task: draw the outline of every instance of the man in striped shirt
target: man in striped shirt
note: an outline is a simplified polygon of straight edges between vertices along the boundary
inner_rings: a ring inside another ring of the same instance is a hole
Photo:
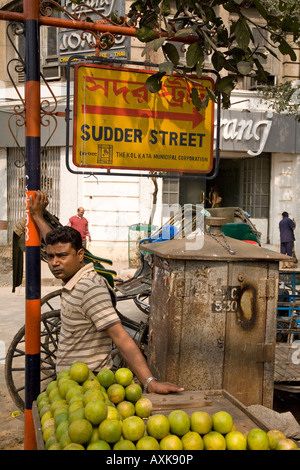
[[[41,191],[36,191],[35,200],[30,196],[29,201],[29,210],[45,241],[49,267],[54,276],[63,281],[61,308],[61,331],[57,354],[57,371],[69,367],[76,361],[84,361],[93,370],[97,372],[104,368],[112,367],[111,350],[114,342],[126,362],[142,384],[146,385],[147,391],[164,394],[183,391],[183,388],[168,382],[159,382],[154,378],[139,348],[123,327],[113,305],[108,286],[105,280],[95,272],[92,263],[85,265],[81,237],[78,231],[70,227],[64,227],[51,230],[43,217],[44,210],[48,203],[47,195]]]

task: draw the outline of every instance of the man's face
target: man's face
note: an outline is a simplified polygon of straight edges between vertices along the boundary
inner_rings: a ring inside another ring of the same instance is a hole
[[[49,268],[55,277],[62,280],[66,282],[75,275],[77,271],[83,267],[84,249],[81,249],[77,251],[72,247],[70,243],[58,243],[54,245],[47,245],[46,252],[47,252],[48,264]]]
[[[78,215],[79,217],[83,217],[85,210],[84,212],[84,208],[79,208],[78,211]]]

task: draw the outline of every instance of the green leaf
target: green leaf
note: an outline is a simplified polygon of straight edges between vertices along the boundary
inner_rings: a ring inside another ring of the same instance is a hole
[[[254,4],[255,4],[257,10],[263,18],[267,20],[268,16],[268,12],[267,11],[263,5],[259,0],[254,0]]]
[[[280,44],[278,48],[280,52],[284,55],[289,55],[292,61],[296,61],[297,59],[296,53],[295,52],[291,46],[284,40],[286,39],[281,38],[281,40]]]
[[[236,6],[233,1],[230,1],[228,2],[223,5],[224,9],[231,13],[237,12],[235,11],[237,10]]]
[[[204,65],[204,57],[202,62],[198,61],[198,62],[196,66],[196,73],[198,78],[200,78],[202,76]]]
[[[217,72],[218,70],[218,72],[223,68],[226,61],[222,53],[218,51],[215,51],[212,56],[211,60],[214,67]]]
[[[195,33],[195,27],[187,27],[189,28],[184,28],[177,31],[174,36],[177,37],[183,37],[187,36],[192,35]]]
[[[164,62],[160,64],[159,65],[159,72],[169,75],[173,75],[174,65],[172,62],[166,61],[168,62]]]
[[[161,37],[156,39],[155,39],[152,44],[153,44],[153,50],[156,51],[162,46],[166,39],[166,38]]]
[[[170,43],[166,43],[162,48],[167,57],[175,66],[178,65],[180,58],[177,48],[172,44]]]
[[[197,111],[201,111],[200,110],[202,107],[202,101],[196,88],[194,87],[192,87],[190,95],[192,102]]]
[[[161,6],[161,12],[164,16],[168,16],[169,15],[171,10],[170,5],[170,4],[169,0],[163,0]]]
[[[253,64],[252,64],[248,61],[240,61],[239,63],[238,61],[237,68],[238,70],[241,75],[247,75],[251,72],[253,68]]]
[[[235,84],[234,86],[235,77],[229,76],[227,76],[222,78],[216,82],[216,88],[221,92],[226,94],[230,94],[230,93],[234,88]]]
[[[165,74],[165,72],[158,72],[154,74],[149,76],[146,81],[146,86],[148,90],[152,93],[156,93],[161,90],[162,84],[162,79]]]
[[[241,49],[245,50],[248,48],[250,40],[251,34],[249,27],[245,18],[239,18],[235,25],[234,30],[235,37],[238,44]]]
[[[136,32],[136,37],[142,42],[149,42],[155,39],[155,31],[149,27],[143,26],[142,27],[138,29],[137,27]]]
[[[216,102],[216,96],[214,92],[211,88],[207,87],[206,86],[207,93],[210,99],[214,102]]]
[[[202,47],[199,43],[195,42],[195,43],[190,44],[187,50],[186,54],[186,58],[187,66],[191,68],[195,66],[198,62],[202,63],[204,59],[204,52]]]

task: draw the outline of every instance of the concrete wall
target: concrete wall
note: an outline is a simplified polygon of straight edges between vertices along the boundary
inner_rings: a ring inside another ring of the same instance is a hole
[[[278,225],[282,217],[281,215],[283,211],[287,211],[290,217],[295,219],[296,223],[298,222],[295,232],[296,241],[295,246],[295,253],[298,260],[300,256],[300,209],[299,205],[300,191],[300,155],[273,154],[272,159],[271,180],[270,231],[270,243],[276,251],[280,251],[280,238]]]

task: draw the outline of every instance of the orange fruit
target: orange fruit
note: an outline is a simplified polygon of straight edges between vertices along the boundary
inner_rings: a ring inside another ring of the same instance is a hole
[[[102,440],[98,440],[88,445],[86,450],[111,450],[111,448],[109,444],[106,441]]]
[[[113,406],[108,405],[107,407],[108,411],[107,415],[107,419],[113,419],[122,420],[122,417],[118,410]]]
[[[97,399],[99,400],[89,401],[87,404],[84,409],[85,413],[85,418],[89,421],[94,425],[99,425],[107,416],[107,407],[104,401]]]
[[[56,434],[56,430],[54,424],[51,427],[51,425],[46,428],[42,433],[44,441],[45,442],[47,441],[49,437]]]
[[[133,378],[133,374],[130,369],[126,368],[119,368],[121,369],[117,369],[115,373],[115,382],[123,386],[123,387],[127,387],[132,382]]]
[[[46,391],[42,392],[37,396],[36,402],[38,406],[42,400],[43,401],[49,402],[48,396]]]
[[[60,395],[58,387],[52,389],[51,390],[48,396],[50,404],[52,404],[55,400],[60,399],[62,399],[61,395]]]
[[[143,437],[145,430],[145,425],[143,421],[140,417],[136,416],[128,416],[130,417],[124,419],[122,423],[122,427],[123,437],[128,440],[133,441],[137,441]]]
[[[42,425],[42,433],[47,427],[51,426],[55,426],[55,422],[54,417],[50,417],[49,419],[45,420],[43,424]]]
[[[73,450],[71,451],[78,450],[85,450],[85,449],[81,444],[75,443],[71,443],[69,444],[65,447],[64,448],[63,450]]]
[[[220,433],[216,431],[211,431],[203,436],[204,450],[226,450],[226,442],[224,436]]]
[[[136,450],[136,446],[135,445],[132,441],[124,439],[123,439],[119,441],[113,446],[113,450]]]
[[[62,435],[59,441],[60,443],[60,448],[63,450],[67,445],[71,443],[71,440],[68,431],[65,431]]]
[[[101,387],[100,383],[99,382],[96,378],[89,378],[83,382],[82,386],[84,390],[85,391],[93,389],[98,390],[100,391]]]
[[[181,450],[183,449],[183,445],[181,440],[178,436],[170,434],[169,434],[160,441],[160,449],[163,450]]]
[[[60,380],[64,378],[69,378],[69,370],[61,370],[57,375],[56,379],[59,384],[59,382]]]
[[[190,418],[190,422],[191,424],[190,428],[191,430],[200,434],[206,434],[211,431],[212,427],[212,419],[210,415],[206,412],[202,411],[195,411],[197,412],[193,412]]]
[[[65,399],[68,404],[70,404],[70,402],[73,398],[75,396],[82,396],[84,393],[83,387],[78,384],[78,385],[75,386],[69,389],[66,394]]]
[[[140,385],[135,383],[129,385],[125,388],[125,392],[126,400],[136,403],[142,396],[142,389]]]
[[[247,448],[247,440],[245,436],[241,432],[237,431],[231,431],[225,435],[226,446],[227,450],[246,450]]]
[[[63,422],[67,421],[68,423],[68,412],[63,412],[65,413],[59,413],[61,414],[57,415],[54,421],[55,428],[57,429],[59,425]]]
[[[51,405],[47,404],[45,405],[41,408],[39,412],[40,418],[41,419],[43,418],[44,414],[49,413],[46,415],[52,417],[52,412],[50,410],[50,406]]]
[[[170,429],[170,425],[169,421],[167,417],[161,414],[156,414],[158,415],[154,415],[150,416],[147,422],[147,433],[158,440],[162,439],[169,434]]]
[[[57,440],[55,435],[51,435],[47,440],[45,443],[45,450],[49,450],[50,447],[54,444],[59,444]]]
[[[88,442],[92,434],[93,430],[93,428],[91,424],[88,420],[84,419],[80,419],[73,421],[69,426],[68,432],[72,442],[74,443],[81,444]]]
[[[78,401],[73,401],[69,406],[68,411],[70,415],[73,411],[74,411],[80,408],[84,408],[83,401],[81,400],[76,400]]]
[[[135,411],[136,415],[142,418],[148,418],[152,413],[152,402],[147,398],[141,397],[135,404]]]
[[[233,424],[233,420],[231,416],[228,412],[224,411],[220,411],[215,413],[212,415],[212,429],[222,434],[226,434],[230,432],[232,430]]]
[[[286,438],[284,439],[279,439],[277,443],[276,450],[289,450],[296,449],[298,448],[296,443],[291,439]]]
[[[61,450],[60,445],[60,443],[59,442],[55,442],[47,449],[51,451],[54,450]]]
[[[80,419],[85,419],[85,411],[84,407],[82,407],[75,410],[71,413],[70,412],[68,419],[70,425],[73,421]]]
[[[183,435],[181,439],[183,447],[183,450],[202,450],[204,449],[204,445],[202,437],[196,432],[192,431],[188,431],[185,435]]]
[[[170,412],[168,416],[168,418],[170,425],[170,433],[178,436],[182,436],[188,432],[190,428],[190,419],[188,415],[185,411],[181,410],[175,410],[171,412]]]
[[[56,409],[62,407],[63,407],[67,404],[65,400],[63,399],[58,399],[54,401],[53,401],[50,406],[50,410],[54,416],[54,414]]]
[[[99,426],[93,426],[93,429],[92,434],[89,440],[86,444],[87,445],[88,445],[99,440]]]
[[[44,406],[49,406],[49,411],[50,409],[50,402],[47,396],[47,399],[43,399],[39,402],[38,407],[38,411],[40,412]]]
[[[125,398],[125,390],[123,386],[119,384],[115,383],[116,384],[112,384],[107,390],[107,394],[109,399],[112,403],[116,404],[124,400]]]
[[[139,450],[160,450],[160,446],[158,440],[151,436],[143,436],[136,444],[136,449]]]
[[[59,424],[56,428],[56,435],[57,441],[61,441],[60,440],[65,432],[68,431],[69,426],[69,422],[67,421],[63,421],[63,422]]]
[[[249,432],[247,436],[247,448],[250,450],[268,450],[269,448],[269,439],[267,433],[261,429],[257,428],[252,428]]]
[[[135,414],[135,407],[133,403],[128,401],[123,401],[117,404],[117,409],[121,415],[122,418],[124,419],[130,416],[136,415]]]
[[[271,430],[267,432],[267,433],[269,440],[269,446],[271,450],[275,450],[279,439],[285,439],[286,437],[281,431],[277,430]]]
[[[77,386],[78,384],[75,380],[67,379],[63,379],[65,380],[61,380],[58,386],[58,389],[60,394],[62,398],[65,398],[66,396],[67,391],[74,386]]]
[[[51,394],[50,393],[53,389],[57,389],[58,388],[58,384],[57,380],[53,380],[55,381],[52,381],[47,385],[46,390],[47,395]]]
[[[119,420],[111,419],[105,419],[99,426],[99,436],[100,440],[103,440],[109,443],[115,443],[119,441],[121,437],[122,433],[122,426],[120,421]]]
[[[89,401],[100,400],[104,401],[105,399],[103,394],[104,393],[99,390],[91,389],[85,392],[83,396],[83,405],[86,406]]]
[[[115,377],[113,372],[109,369],[103,369],[97,374],[97,378],[100,384],[105,388],[107,388],[115,382]]]
[[[89,376],[89,372],[90,372],[88,367],[85,363],[81,362],[78,361],[73,364],[72,365],[69,370],[69,378],[79,383],[83,383],[87,380]]]

